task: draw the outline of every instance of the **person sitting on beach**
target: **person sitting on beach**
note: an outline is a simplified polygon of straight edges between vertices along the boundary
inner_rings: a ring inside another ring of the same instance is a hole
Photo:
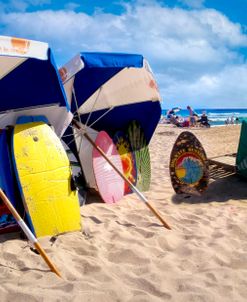
[[[209,121],[207,116],[205,112],[204,111],[201,117],[198,121],[199,123],[200,121],[200,125],[204,127],[210,127]]]
[[[182,123],[182,127],[190,127],[190,123],[189,119],[184,119],[184,121]]]
[[[178,127],[182,127],[181,122],[180,124],[179,117],[177,116],[173,116],[170,118],[170,122]]]

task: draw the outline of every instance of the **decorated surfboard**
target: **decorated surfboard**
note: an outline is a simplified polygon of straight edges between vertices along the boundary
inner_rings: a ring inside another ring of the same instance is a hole
[[[93,162],[93,169],[98,190],[100,195],[104,202],[109,203],[116,203],[117,201],[121,200],[124,195],[124,180],[114,169],[106,160],[96,148],[93,148],[92,154]],[[121,158],[112,140],[109,136],[105,131],[100,131],[97,136],[95,143],[106,155],[116,168],[124,175]]]
[[[9,138],[11,130],[4,129],[0,131],[0,156],[1,160],[0,169],[0,186],[12,204],[22,217],[23,211],[22,201],[20,195],[18,195],[18,189],[17,185],[15,181],[15,176],[12,165],[9,147]],[[18,231],[20,230],[16,221],[10,212],[0,198],[0,234]]]
[[[129,181],[134,185],[136,185],[137,175],[134,152],[132,152],[132,149],[129,141],[127,137],[123,131],[119,131],[114,135],[113,140],[120,155],[122,163],[123,169],[124,174]],[[129,183],[125,182],[124,193],[125,194],[133,193],[131,187],[127,184]]]
[[[43,122],[30,122],[23,124],[17,124],[14,128],[12,140],[13,159],[17,178],[23,201],[30,225],[37,237],[46,236],[53,236],[60,233],[79,230],[81,229],[79,203],[77,191],[71,189],[71,170],[69,161],[61,142],[53,130],[48,125]]]
[[[169,164],[170,172],[171,182],[174,189],[176,193],[180,194],[184,193],[195,194],[201,194],[207,188],[209,179],[209,175],[207,159],[206,154],[199,140],[190,131],[185,131],[180,134],[174,144],[170,157],[170,166]]]
[[[141,191],[145,191],[149,190],[151,179],[151,169],[149,149],[145,138],[143,129],[137,121],[133,121],[129,123],[129,125],[127,131],[130,144],[135,156],[135,160],[137,175],[136,187]]]

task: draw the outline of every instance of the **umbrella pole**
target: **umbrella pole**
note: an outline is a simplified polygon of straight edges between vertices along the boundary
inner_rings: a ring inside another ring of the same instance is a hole
[[[126,181],[131,188],[146,205],[160,221],[162,223],[164,227],[170,230],[171,230],[171,228],[165,221],[158,212],[158,211],[153,208],[148,201],[144,195],[129,181],[127,177],[121,173],[121,172],[110,160],[106,155],[102,149],[94,143],[94,142],[87,133],[82,133],[85,137],[93,146],[93,147],[97,149],[97,150],[112,167],[119,175],[121,177]],[[77,129],[81,130],[83,128],[82,127],[78,121],[74,120],[73,119],[72,123]]]
[[[10,201],[4,193],[0,187],[0,196],[3,201],[14,217],[21,228],[24,232],[27,237],[32,243],[39,252],[42,257],[45,261],[51,270],[53,272],[59,276],[60,278],[61,276],[61,275],[57,269],[50,260],[45,252],[38,242],[37,239],[30,230],[26,224],[22,219],[16,210],[13,206]]]

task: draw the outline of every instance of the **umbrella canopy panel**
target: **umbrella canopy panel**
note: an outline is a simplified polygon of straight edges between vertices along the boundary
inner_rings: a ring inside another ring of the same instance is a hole
[[[107,110],[103,110],[97,111],[92,113],[90,117],[90,121],[98,120],[96,124],[92,127],[98,131],[102,131],[99,129],[104,129],[112,138],[118,130],[126,130],[130,121],[137,120],[140,124],[144,131],[148,144],[160,119],[161,112],[160,108],[160,104],[157,102],[150,102],[137,103],[118,107],[116,107],[105,115],[103,114],[107,112]],[[88,118],[88,114],[80,115],[81,119],[81,123],[85,124]],[[102,119],[99,118],[104,115]]]
[[[60,135],[71,119],[70,108],[66,98],[61,80],[53,58],[51,50],[46,43],[15,38],[0,36],[0,89],[1,93],[0,98],[0,127],[4,127],[9,124],[14,124],[17,117],[24,114],[34,115],[37,113],[46,115],[49,121],[55,128]],[[50,106],[55,107],[51,110]]]

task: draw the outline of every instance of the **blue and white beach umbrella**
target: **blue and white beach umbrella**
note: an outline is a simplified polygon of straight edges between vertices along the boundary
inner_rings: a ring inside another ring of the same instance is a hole
[[[53,58],[52,52],[47,43],[11,37],[0,36],[0,127],[3,128],[9,125],[13,125],[19,116],[27,115],[31,116],[38,115],[45,115],[50,123],[54,128],[57,135],[61,136],[71,121],[72,117],[70,110],[59,74]]]
[[[114,135],[116,131],[126,128],[130,121],[137,120],[144,130],[147,142],[149,142],[160,119],[161,113],[161,108],[160,103],[161,99],[155,79],[147,61],[141,55],[133,54],[111,53],[91,53],[85,52],[76,56],[59,70],[63,80],[65,91],[73,113],[80,115],[81,122],[97,131],[105,130],[110,136]]]

